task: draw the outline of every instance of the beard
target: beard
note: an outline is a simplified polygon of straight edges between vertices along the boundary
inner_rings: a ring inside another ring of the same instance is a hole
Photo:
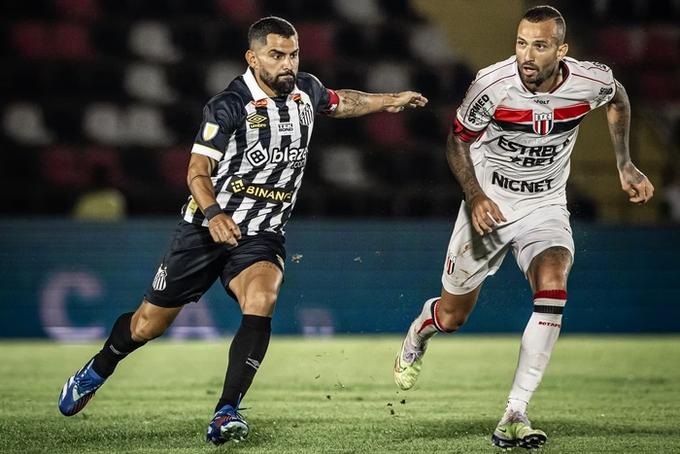
[[[520,76],[523,82],[527,85],[532,85],[536,87],[540,86],[548,79],[554,75],[556,71],[559,67],[559,64],[554,67],[550,68],[546,68],[542,70],[538,67],[534,66],[530,66],[537,71],[532,75],[527,75],[520,71]]]
[[[296,74],[291,71],[274,76],[263,70],[260,75],[262,81],[275,92],[279,95],[287,95],[291,93],[295,86],[297,77]]]

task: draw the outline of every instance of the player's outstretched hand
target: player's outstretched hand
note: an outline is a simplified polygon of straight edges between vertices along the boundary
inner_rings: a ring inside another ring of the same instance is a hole
[[[507,220],[506,219],[497,205],[497,204],[484,194],[482,193],[472,197],[467,202],[471,209],[472,223],[475,230],[482,236],[486,233],[491,233],[496,225]]]
[[[397,113],[402,111],[407,108],[416,108],[425,106],[428,102],[428,99],[419,93],[411,91],[403,91],[405,92],[396,93],[391,96],[384,110],[393,113]]]
[[[237,240],[241,238],[241,233],[238,226],[228,214],[221,213],[213,217],[208,224],[209,230],[213,240],[218,243],[227,244],[233,246],[237,246],[238,242]]]
[[[651,199],[654,191],[654,187],[647,177],[632,163],[628,163],[623,166],[619,172],[622,190],[628,194],[630,202],[640,204],[645,203]]]

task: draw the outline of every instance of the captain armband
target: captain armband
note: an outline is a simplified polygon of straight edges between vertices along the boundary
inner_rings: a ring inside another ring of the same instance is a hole
[[[457,136],[461,141],[468,143],[473,141],[480,135],[482,131],[473,131],[466,128],[463,124],[459,122],[458,118],[455,118],[452,127],[453,134]]]

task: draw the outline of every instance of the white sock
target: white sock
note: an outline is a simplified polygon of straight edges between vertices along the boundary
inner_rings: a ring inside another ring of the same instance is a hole
[[[433,336],[438,332],[441,331],[436,313],[440,298],[436,297],[427,300],[424,304],[421,313],[413,322],[409,331],[409,336],[411,336],[415,339],[416,335],[421,342],[427,340]]]
[[[562,314],[567,298],[567,293],[563,290],[544,290],[537,292],[534,296],[534,311],[526,326],[521,342],[519,358],[511,391],[509,395],[506,413],[517,411],[525,414],[527,406],[533,394],[540,383],[548,364],[552,352],[559,335],[562,321]]]
[[[422,310],[418,317],[413,321],[408,330],[406,348],[403,353],[407,356],[415,351],[423,352],[429,339],[439,332],[436,314],[436,310],[439,300],[438,296],[427,300],[424,304]],[[404,358],[406,361],[410,358]]]

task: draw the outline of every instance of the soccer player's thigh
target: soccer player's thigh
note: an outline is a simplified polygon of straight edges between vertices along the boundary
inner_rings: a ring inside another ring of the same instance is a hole
[[[489,234],[482,236],[476,233],[472,225],[470,213],[463,202],[459,211],[450,241],[442,275],[442,296],[438,308],[455,324],[462,324],[474,307],[482,284],[488,275],[492,275],[499,269],[507,252],[515,228],[513,224],[501,226]]]
[[[169,248],[165,254],[151,283],[146,292],[142,303],[133,316],[131,326],[134,337],[149,340],[159,336],[170,326],[185,304],[197,302],[219,276],[227,254],[226,246],[218,244],[213,241],[207,228],[190,224],[182,221],[177,228]]]
[[[285,250],[282,238],[275,235],[262,234],[241,241],[233,251],[224,269],[222,276],[222,281],[228,293],[238,301],[243,314],[265,316],[271,317],[283,279]]]
[[[574,255],[574,246],[571,228],[569,222],[569,212],[562,206],[548,206],[537,210],[522,220],[522,229],[513,242],[513,250],[518,264],[524,273],[534,292],[543,290],[566,289],[567,281]]]

